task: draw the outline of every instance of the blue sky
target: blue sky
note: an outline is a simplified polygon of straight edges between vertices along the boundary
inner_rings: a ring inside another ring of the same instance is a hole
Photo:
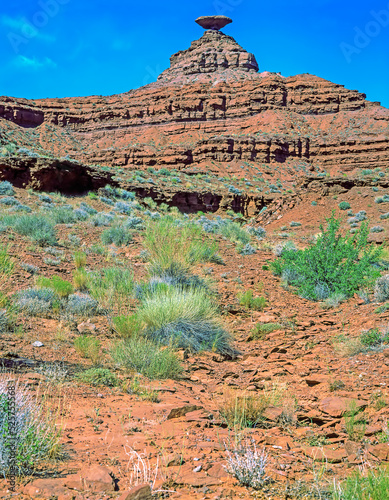
[[[247,50],[255,54],[261,71],[275,71],[287,76],[302,73],[311,73],[367,94],[367,98],[389,107],[389,0],[352,1],[348,0],[274,0],[267,2],[256,0],[198,0],[190,2],[106,0],[14,0],[3,4],[0,14],[0,57],[2,64],[0,79],[0,95],[34,98],[75,96],[98,94],[108,95],[127,91],[154,81],[161,72],[169,66],[169,57],[176,51],[188,48],[192,40],[200,37],[203,31],[193,20],[200,15],[223,14],[232,17],[234,22],[223,30]]]

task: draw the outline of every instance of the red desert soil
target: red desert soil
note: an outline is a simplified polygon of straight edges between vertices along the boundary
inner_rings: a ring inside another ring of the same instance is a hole
[[[200,265],[195,272],[210,279],[217,292],[217,300],[240,355],[234,360],[212,352],[197,354],[178,351],[184,370],[179,380],[151,381],[115,366],[108,351],[116,336],[105,314],[67,323],[55,317],[18,317],[17,328],[0,336],[0,357],[13,359],[17,356],[61,367],[68,375],[51,383],[45,370],[20,369],[20,377],[33,393],[44,393],[47,400],[60,407],[64,458],[39,467],[37,474],[17,482],[18,499],[151,499],[147,487],[128,493],[134,486],[134,450],[158,472],[154,492],[155,498],[204,499],[274,499],[315,498],[315,488],[324,488],[367,462],[372,466],[389,463],[389,444],[383,438],[389,416],[389,348],[349,356],[335,349],[334,341],[340,334],[353,338],[372,328],[387,329],[389,310],[376,314],[377,302],[366,303],[357,295],[331,309],[298,296],[267,269],[275,246],[291,238],[300,248],[306,247],[330,214],[343,201],[349,202],[354,213],[364,209],[371,226],[382,225],[383,232],[371,233],[370,242],[386,245],[388,232],[385,203],[375,203],[375,197],[388,194],[389,138],[389,110],[365,100],[365,95],[308,74],[285,78],[278,74],[258,73],[256,60],[228,36],[218,31],[208,31],[187,50],[171,56],[171,67],[154,83],[118,96],[33,100],[0,97],[0,147],[12,143],[40,154],[38,159],[25,152],[0,158],[0,177],[17,185],[15,198],[35,211],[41,206],[35,191],[61,191],[68,194],[64,202],[76,207],[84,201],[100,212],[108,212],[112,207],[84,193],[109,183],[135,192],[144,210],[152,199],[188,213],[209,212],[225,217],[227,210],[243,214],[244,220],[265,227],[267,235],[254,255],[238,255],[235,244],[213,234],[225,264]],[[104,255],[92,251],[105,227],[93,227],[87,221],[56,226],[61,254],[57,262],[42,248],[7,228],[0,236],[16,263],[7,294],[35,285],[35,276],[21,268],[21,262],[38,266],[40,276],[56,275],[72,282],[73,253],[80,248],[87,252],[87,269],[94,270],[119,262],[133,270],[136,282],[146,278],[148,265],[141,259],[142,231],[127,246],[106,248]],[[288,418],[280,419],[282,408],[272,404],[266,411],[260,428],[245,429],[245,434],[269,454],[267,472],[271,480],[259,491],[241,486],[226,470],[226,445],[236,437],[220,414],[220,404],[235,389],[257,397],[278,389],[289,407]],[[119,388],[95,387],[74,381],[73,374],[93,365],[75,350],[73,343],[83,329],[101,340],[101,354],[98,363],[116,373],[122,383]],[[362,435],[354,438],[346,431],[344,414],[354,400],[367,422]],[[248,290],[266,297],[267,304],[262,311],[248,310],[238,304],[238,293]],[[135,377],[144,391],[157,390],[157,401],[146,401],[125,388]],[[255,341],[251,336],[256,323],[278,323],[280,328]],[[14,498],[1,479],[2,498]],[[342,228],[349,228],[344,215]],[[167,167],[167,175],[157,173]],[[32,347],[37,340],[44,345]]]

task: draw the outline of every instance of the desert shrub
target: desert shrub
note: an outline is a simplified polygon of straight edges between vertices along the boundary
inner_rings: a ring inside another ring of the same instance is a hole
[[[267,455],[264,450],[260,453],[257,449],[254,439],[250,443],[237,443],[232,450],[225,444],[227,459],[227,463],[226,470],[238,480],[241,485],[258,490],[262,488],[267,479],[266,475]]]
[[[122,338],[126,338],[138,335],[141,331],[143,327],[143,323],[139,320],[138,316],[135,314],[130,316],[126,315],[120,315],[112,318],[113,328],[117,335]]]
[[[254,310],[258,311],[262,311],[266,305],[266,298],[262,296],[254,297],[252,290],[246,290],[248,291],[242,293],[238,295],[238,300],[241,306],[245,307],[245,308]]]
[[[4,246],[0,244],[0,273],[4,274],[4,275],[8,276],[13,273],[14,265],[14,259],[9,256],[8,251],[9,250],[7,246]]]
[[[15,193],[15,191],[11,183],[7,181],[3,181],[1,182],[0,183],[0,195],[6,195],[13,196]]]
[[[57,241],[55,230],[53,224],[45,217],[41,215],[22,215],[14,219],[12,226],[15,231],[20,234],[28,237],[33,241],[42,246],[47,245],[54,245]]]
[[[96,368],[91,368],[77,374],[76,379],[81,382],[94,386],[103,386],[114,387],[118,385],[119,381],[115,374],[113,374],[110,370],[105,368],[98,367]]]
[[[151,379],[175,379],[179,377],[182,371],[181,365],[174,351],[169,347],[163,347],[156,344],[150,340],[142,337],[131,337],[115,344],[111,349],[110,353],[115,363],[129,370],[137,372]]]
[[[74,211],[72,207],[62,206],[60,207],[56,207],[50,212],[50,216],[56,225],[57,224],[70,224],[75,223],[77,219],[74,213]]]
[[[351,208],[351,207],[350,203],[346,202],[347,201],[344,201],[340,202],[338,206],[340,210],[347,210]]]
[[[386,195],[386,194],[381,197],[376,197],[375,199],[375,203],[379,204],[384,203],[385,203],[389,202],[389,195]]]
[[[103,226],[108,226],[112,223],[114,219],[114,215],[112,214],[107,213],[103,212],[99,212],[94,216],[90,219],[90,223],[94,226],[98,227]]]
[[[37,274],[39,271],[39,267],[32,264],[22,262],[20,265],[21,268],[27,272],[28,272],[31,274]]]
[[[293,221],[291,221],[289,225],[291,226],[289,227],[299,227],[303,225],[299,222]]]
[[[90,215],[94,215],[98,213],[97,210],[92,207],[88,204],[84,202],[81,202],[79,206],[80,209]]]
[[[44,193],[40,193],[39,195],[38,193],[38,199],[43,202],[46,203],[50,204],[53,203],[53,199],[48,195]]]
[[[389,211],[388,213],[382,214],[380,215],[380,219],[382,220],[389,219]]]
[[[313,206],[317,206],[317,200],[316,202],[315,200],[311,202],[312,207]]]
[[[340,483],[335,483],[333,495],[333,500],[388,500],[389,484],[389,476],[387,468],[382,466],[377,470],[370,469],[366,474],[358,470],[354,471],[347,479]]]
[[[78,208],[73,211],[74,220],[77,221],[84,221],[88,219],[90,215],[86,211],[81,209],[82,208]]]
[[[261,240],[262,239],[266,237],[266,231],[263,227],[259,226],[256,227],[248,226],[247,225],[246,229],[249,234]]]
[[[81,357],[88,358],[92,360],[95,364],[99,358],[100,350],[101,346],[100,342],[97,338],[90,336],[82,335],[76,339],[75,338],[74,344],[75,350],[79,353]]]
[[[114,210],[119,213],[123,214],[128,215],[132,212],[132,206],[128,203],[121,201],[117,202],[116,202],[113,209]]]
[[[14,304],[18,309],[28,315],[35,316],[46,316],[52,309],[54,305],[58,302],[58,298],[55,292],[51,289],[27,289],[16,293],[14,296]]]
[[[53,276],[49,278],[41,276],[37,280],[37,285],[42,288],[52,289],[60,298],[64,298],[68,296],[73,293],[73,287],[71,283],[57,276]]]
[[[370,286],[379,275],[379,271],[372,264],[378,262],[381,250],[377,248],[370,247],[367,240],[369,231],[367,224],[362,224],[360,230],[354,234],[343,237],[339,232],[340,222],[333,214],[327,221],[327,229],[320,225],[321,233],[316,242],[305,250],[285,251],[271,266],[276,275],[280,275],[287,269],[291,269],[297,277],[289,282],[298,288],[300,295],[312,300],[320,300],[319,295],[321,290],[326,290],[327,296],[337,293],[341,293],[348,297],[353,295],[358,289]]]
[[[276,256],[279,257],[281,256],[283,252],[289,250],[296,251],[297,249],[294,243],[295,242],[289,241],[288,242],[282,243],[276,245],[273,251]]]
[[[11,196],[8,196],[0,199],[0,203],[4,205],[9,206],[19,205],[20,203],[17,199]]]
[[[66,311],[71,314],[77,316],[92,316],[98,313],[98,302],[87,294],[75,293],[70,295],[69,294],[66,304]]]
[[[0,473],[4,476],[10,472],[11,465],[15,466],[17,475],[31,473],[39,463],[58,456],[60,451],[59,441],[61,432],[56,427],[55,417],[40,403],[30,395],[27,388],[16,380],[15,387],[15,410],[11,417],[11,400],[8,387],[8,380],[2,379],[0,383]],[[12,459],[11,451],[14,446],[16,450],[16,458]],[[11,418],[15,424],[15,428],[11,435]]]
[[[192,351],[211,350],[231,355],[235,353],[234,349],[230,346],[231,337],[225,330],[218,315],[217,308],[208,295],[199,289],[191,289],[185,290],[174,287],[156,290],[153,294],[145,296],[137,313],[138,319],[145,324],[145,335],[153,340],[166,345],[173,345],[177,347],[189,349]]]
[[[384,228],[381,226],[375,226],[370,229],[371,234],[372,233],[379,233],[384,231]]]
[[[238,245],[237,250],[237,252],[241,255],[252,255],[256,253],[257,251],[255,247],[254,247],[249,243],[245,244],[247,245]]]
[[[296,408],[296,402],[294,397],[290,394],[285,384],[267,384],[261,393],[248,393],[244,391],[226,388],[223,393],[223,396],[218,405],[220,415],[230,429],[239,430],[246,428],[267,427],[265,412],[269,407],[278,407],[283,408],[284,415],[280,415],[279,422],[288,418],[293,421]]]
[[[389,299],[389,274],[385,274],[387,275],[381,276],[376,280],[376,281],[374,289],[374,297],[377,302],[384,302]]]
[[[144,222],[142,218],[138,217],[128,217],[124,223],[123,222],[123,226],[127,229],[135,230],[139,230],[144,228]]]
[[[111,199],[104,196],[100,196],[99,199],[102,202],[108,205],[113,206],[115,205],[114,201],[111,200]]]
[[[133,237],[132,233],[126,228],[122,225],[118,225],[105,230],[101,235],[101,240],[104,245],[114,244],[119,247],[124,245],[128,245],[132,241]]]

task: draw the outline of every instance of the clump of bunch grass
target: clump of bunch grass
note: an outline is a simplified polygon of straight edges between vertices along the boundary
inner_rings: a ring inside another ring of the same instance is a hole
[[[149,255],[150,267],[150,274],[155,274],[155,269],[164,271],[174,266],[187,270],[197,263],[211,260],[217,249],[217,243],[211,243],[205,240],[200,228],[194,224],[187,224],[177,227],[174,219],[170,215],[166,215],[157,220],[152,220],[148,222],[144,235],[143,244]]]
[[[270,265],[276,275],[285,275],[285,270],[292,270],[288,284],[296,286],[300,295],[310,300],[323,300],[335,293],[340,293],[350,297],[361,288],[367,288],[374,283],[380,272],[373,264],[379,261],[381,250],[368,244],[368,236],[369,232],[367,224],[362,223],[361,228],[353,235],[342,236],[339,230],[341,222],[333,213],[331,217],[327,219],[327,228],[320,227],[321,232],[316,242],[306,249],[297,251],[285,250],[279,258]]]
[[[262,340],[265,339],[268,334],[281,329],[284,327],[279,323],[264,323],[260,322],[255,325],[251,332],[251,336],[250,337],[254,340],[258,340],[258,339]]]
[[[134,282],[132,270],[126,267],[114,266],[110,266],[88,274],[87,287],[92,297],[98,301],[102,308],[121,312],[124,308],[128,306],[129,301],[133,296],[134,286]]]
[[[257,311],[262,311],[267,305],[265,297],[261,296],[254,297],[252,290],[248,290],[238,295],[238,299],[241,306],[245,307],[245,308]]]
[[[110,353],[112,358],[116,364],[125,368],[125,369],[139,373],[150,379],[177,379],[182,372],[182,368],[177,356],[172,348],[158,345],[150,340],[141,336],[134,336],[124,340],[118,341],[111,349]]]
[[[145,324],[145,334],[148,338],[166,345],[173,345],[180,348],[184,348],[196,352],[204,350],[211,350],[232,356],[236,352],[230,345],[231,337],[225,329],[218,315],[217,307],[208,295],[200,289],[182,289],[175,287],[158,288],[154,293],[146,295],[142,300],[142,304],[137,312],[137,317]]]
[[[76,339],[75,338],[74,345],[75,348],[82,358],[89,358],[95,364],[98,360],[100,355],[100,351],[101,345],[99,340],[92,336],[82,335]]]
[[[113,329],[118,336],[122,338],[126,338],[136,336],[138,336],[144,326],[142,322],[136,314],[132,315],[120,315],[112,318],[112,323]]]
[[[335,483],[333,495],[333,500],[387,500],[389,497],[388,493],[389,489],[389,472],[386,466],[382,466],[375,470],[371,469],[366,472],[360,471],[358,470],[353,472],[352,475],[342,482]]]
[[[93,367],[77,374],[76,379],[81,382],[94,386],[103,386],[114,387],[118,385],[119,381],[115,374],[112,373],[109,369],[100,367]]]
[[[222,399],[219,403],[219,412],[221,417],[226,423],[230,429],[239,430],[247,428],[266,427],[267,425],[265,413],[268,408],[273,407],[282,407],[284,411],[280,414],[279,423],[290,421],[291,424],[295,419],[296,401],[288,392],[286,385],[276,383],[271,385],[267,385],[261,393],[251,393],[244,391],[225,388]]]

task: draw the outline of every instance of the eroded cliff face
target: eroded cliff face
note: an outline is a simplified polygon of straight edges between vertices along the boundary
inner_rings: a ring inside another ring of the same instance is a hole
[[[313,166],[350,171],[356,168],[385,167],[389,165],[389,110],[365,100],[366,95],[308,74],[285,78],[275,73],[259,73],[256,58],[237,44],[234,39],[218,31],[207,31],[187,49],[172,56],[170,68],[162,73],[155,83],[127,93],[107,97],[97,96],[77,98],[31,100],[0,97],[0,138],[3,143],[12,142],[39,152],[45,152],[61,157],[68,155],[84,163],[137,168],[166,166],[182,169],[212,161],[224,163],[243,161],[265,164],[283,163],[298,158]]]

